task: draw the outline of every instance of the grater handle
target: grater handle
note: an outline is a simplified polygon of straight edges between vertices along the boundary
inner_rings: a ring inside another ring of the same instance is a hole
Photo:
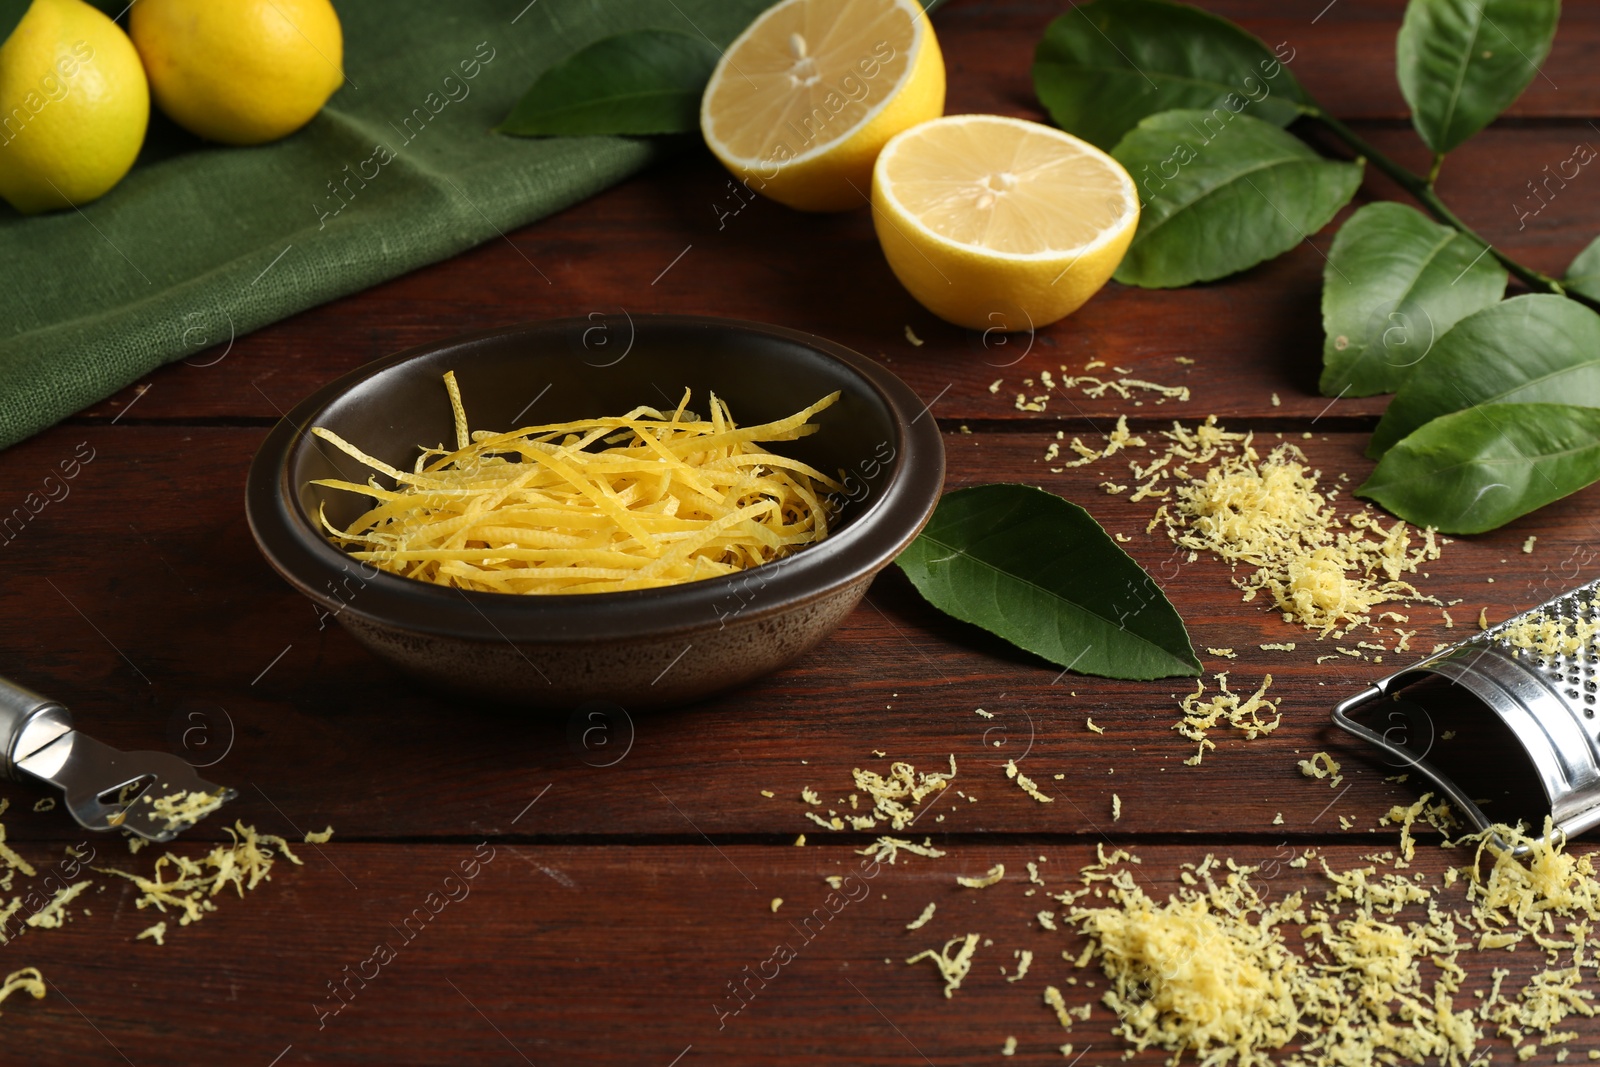
[[[48,784],[62,791],[67,810],[80,825],[95,831],[120,829],[150,840],[167,841],[195,821],[160,814],[147,790],[158,784],[165,795],[206,792],[224,801],[234,798],[235,792],[201,779],[192,765],[169,753],[146,751],[126,753],[74,730],[72,715],[63,705],[0,677],[0,771],[13,780]],[[132,804],[142,796],[145,806]],[[120,790],[129,795],[111,797]]]
[[[1476,803],[1457,786],[1454,781],[1423,758],[1417,757],[1404,747],[1389,740],[1388,733],[1381,733],[1355,719],[1352,713],[1365,705],[1376,703],[1389,695],[1385,683],[1379,682],[1335,705],[1332,716],[1336,724],[1347,732],[1404,761],[1407,766],[1423,774],[1436,786],[1481,830],[1489,829],[1493,825]]]
[[[21,780],[17,764],[22,759],[41,749],[62,735],[72,730],[72,717],[64,706],[0,676],[0,771],[13,780]]]

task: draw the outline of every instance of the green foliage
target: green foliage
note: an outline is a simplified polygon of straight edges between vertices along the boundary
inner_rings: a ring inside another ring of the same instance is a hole
[[[1434,219],[1396,203],[1370,203],[1350,216],[1326,253],[1321,309],[1325,336],[1320,391],[1334,397],[1397,393],[1368,450],[1382,462],[1363,492],[1406,519],[1464,533],[1490,529],[1600,477],[1591,440],[1600,404],[1600,318],[1583,305],[1600,306],[1600,238],[1579,254],[1560,283],[1492,249],[1439,200],[1431,182],[1444,155],[1488,125],[1518,98],[1550,51],[1559,15],[1559,0],[1409,0],[1398,36],[1396,71],[1416,129],[1436,158],[1427,178],[1404,169],[1321,108],[1287,71],[1295,52],[1286,42],[1272,49],[1229,21],[1168,0],[1093,0],[1054,20],[1037,48],[1033,74],[1039,98],[1061,128],[1104,146],[1128,169],[1142,195],[1139,228],[1115,279],[1155,289],[1215,280],[1276,257],[1323,228],[1352,197],[1369,161],[1425,206]],[[1315,121],[1359,155],[1355,163],[1335,162],[1282,128],[1303,115]],[[1535,292],[1504,302],[1509,273]]]
[[[1057,126],[1108,151],[1148,115],[1174,109],[1234,108],[1281,127],[1293,122],[1307,97],[1296,79],[1265,44],[1229,21],[1187,5],[1160,0],[1092,0],[1051,21],[1037,48],[1032,72],[1037,94]]]
[[[1281,254],[1324,226],[1353,195],[1361,180],[1361,165],[1326,159],[1298,139],[1271,124],[1225,108],[1167,111],[1144,119],[1112,152],[1134,178],[1143,201],[1138,231],[1115,277],[1120,282],[1154,288],[1174,287],[1224,277]]]
[[[539,75],[496,132],[526,136],[640,135],[698,132],[700,100],[722,50],[774,0],[672,0],[672,7],[684,24],[675,30],[649,26],[598,40],[578,49]],[[932,13],[944,0],[921,0],[925,11]],[[702,32],[701,26],[734,27],[733,32]],[[4,5],[18,0],[0,0],[0,16]]]
[[[947,493],[923,533],[899,556],[898,564],[929,603],[954,617],[986,629],[1017,646],[1079,673],[1129,679],[1198,675],[1200,667],[1181,619],[1151,578],[1113,540],[1085,510],[1037,487],[996,483]]]
[[[1410,0],[1397,41],[1397,74],[1404,97],[1411,108],[1413,125],[1425,143],[1438,155],[1448,153],[1489,124],[1522,93],[1551,49],[1559,13],[1559,0]]]
[[[1388,451],[1370,478],[1356,491],[1410,522],[1450,533],[1472,534],[1492,530],[1600,479],[1600,408],[1548,403],[1491,403],[1470,407],[1435,419]]]
[[[1596,238],[1573,260],[1562,280],[1569,289],[1600,301],[1600,238]]]
[[[1546,402],[1600,407],[1600,315],[1561,297],[1532,293],[1494,304],[1462,320],[1440,339],[1396,395],[1374,433],[1368,453],[1375,459],[1435,418],[1478,404]]]
[[[542,73],[498,128],[498,132],[527,136],[550,135],[635,135],[698,131],[701,95],[718,59],[718,51],[701,36],[660,30],[641,30],[600,39]]]
[[[1429,352],[1433,344],[1461,318],[1502,299],[1508,275],[1482,244],[1449,227],[1434,223],[1412,208],[1392,202],[1376,202],[1362,207],[1339,229],[1325,264],[1322,309],[1325,339],[1320,389],[1326,396],[1365,396],[1396,391]]]

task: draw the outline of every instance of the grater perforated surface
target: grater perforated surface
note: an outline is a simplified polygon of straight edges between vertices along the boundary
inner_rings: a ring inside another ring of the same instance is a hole
[[[1544,673],[1574,710],[1600,727],[1596,717],[1600,675],[1600,579],[1504,621],[1466,643],[1493,646]]]

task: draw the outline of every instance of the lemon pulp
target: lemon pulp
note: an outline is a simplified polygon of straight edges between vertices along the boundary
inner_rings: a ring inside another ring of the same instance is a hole
[[[1138,202],[1131,178],[1109,155],[1061,131],[1019,119],[976,115],[947,117],[907,130],[888,143],[876,163],[873,185],[874,223],[890,267],[914,297],[942,318],[972,328],[1026,329],[1051,323],[1075,310],[1110,278],[1132,238],[1138,221]]]
[[[785,0],[764,13],[730,45],[709,81],[702,102],[701,123],[706,142],[721,161],[754,189],[793,207],[812,210],[838,210],[866,204],[873,161],[890,136],[943,112],[944,66],[930,22],[916,0]]]

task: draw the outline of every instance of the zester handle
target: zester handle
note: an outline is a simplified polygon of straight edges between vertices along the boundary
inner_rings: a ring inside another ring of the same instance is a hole
[[[0,676],[0,768],[9,779],[20,780],[17,761],[37,751],[63,734],[72,730],[72,719],[69,711],[62,705]]]

